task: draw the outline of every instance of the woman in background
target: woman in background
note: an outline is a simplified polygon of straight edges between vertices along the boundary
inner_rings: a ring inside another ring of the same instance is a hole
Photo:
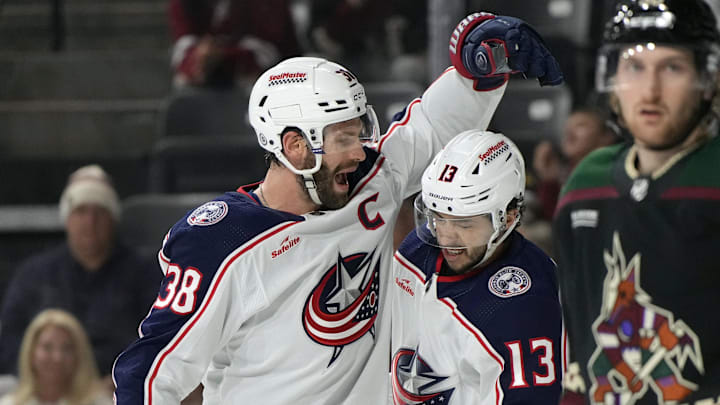
[[[14,391],[0,399],[0,405],[104,405],[112,403],[110,395],[102,389],[96,364],[87,336],[82,326],[76,318],[66,311],[57,309],[49,309],[41,312],[36,316],[26,330],[22,342],[18,361],[19,383]]]

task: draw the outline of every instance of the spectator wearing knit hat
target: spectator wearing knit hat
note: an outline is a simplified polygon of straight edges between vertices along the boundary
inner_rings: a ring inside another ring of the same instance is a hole
[[[154,264],[142,259],[134,252],[116,241],[115,230],[121,214],[120,202],[108,174],[99,165],[88,165],[71,174],[60,199],[59,212],[66,231],[66,240],[60,245],[30,257],[18,267],[6,292],[0,315],[0,373],[16,373],[18,351],[25,329],[35,315],[44,309],[53,307],[67,310],[79,319],[88,333],[100,372],[104,376],[109,376],[115,357],[136,338],[138,326],[156,296],[161,277]]]

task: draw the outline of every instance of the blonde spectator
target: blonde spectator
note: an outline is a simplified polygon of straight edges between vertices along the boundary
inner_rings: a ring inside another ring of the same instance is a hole
[[[22,342],[18,361],[19,381],[16,389],[0,399],[0,405],[103,405],[112,403],[110,396],[102,387],[94,357],[87,335],[78,320],[68,312],[57,309],[48,309],[41,312],[35,317],[26,330]]]

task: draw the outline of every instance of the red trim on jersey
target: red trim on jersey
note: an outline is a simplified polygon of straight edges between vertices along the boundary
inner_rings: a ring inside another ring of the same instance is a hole
[[[397,251],[394,255],[395,259],[404,267],[412,273],[421,281],[424,283],[426,279],[422,273],[412,267],[411,266],[409,261],[405,258],[398,252]]]
[[[462,274],[450,276],[438,276],[438,282],[456,282],[464,280],[473,277],[482,272],[486,268],[482,267]],[[441,264],[443,258],[442,253],[439,257]]]
[[[383,164],[385,160],[385,157],[381,157],[377,163],[375,168],[371,174],[354,190],[353,191],[350,198],[352,198],[359,193],[362,188],[377,174]]]
[[[257,188],[261,183],[262,185],[263,181],[259,181],[259,182],[248,184],[249,185],[240,186],[236,191],[247,196],[257,203],[257,204],[262,206],[263,205],[259,199],[254,197],[254,191],[252,195],[250,192],[246,191],[246,189]]]
[[[455,71],[457,70],[454,66],[450,66],[446,68],[445,71],[436,78],[433,81],[428,87],[430,87],[442,77],[446,74],[451,71]]]
[[[478,274],[484,271],[486,267],[480,267],[465,273],[451,276],[438,276],[438,282],[446,282],[444,283],[452,282],[456,282],[464,280],[473,277]],[[436,264],[436,271],[438,274],[441,270],[442,264],[444,261],[444,256],[440,250]]]
[[[439,298],[438,300],[448,306],[452,311],[453,317],[459,321],[462,326],[475,336],[477,340],[485,350],[498,364],[502,371],[504,368],[504,364],[502,359],[498,357],[486,343],[483,338],[473,326],[472,326],[459,315],[456,310],[456,306],[447,298]],[[500,382],[499,375],[495,385],[496,397],[496,405],[500,405]]]
[[[242,255],[256,246],[263,241],[293,225],[300,223],[302,221],[295,221],[284,225],[267,234],[246,247],[232,257],[220,271],[220,273],[212,287],[202,306],[195,314],[188,327],[184,330],[176,341],[162,353],[147,382],[148,400],[148,405],[152,405],[152,385],[164,360],[179,344],[201,317],[212,299],[229,266]]]
[[[404,119],[401,121],[395,121],[390,127],[386,134],[382,136],[381,140],[378,144],[377,151],[380,152],[385,141],[387,139],[392,135],[396,128],[406,125],[409,120],[411,116],[412,108],[421,102],[421,99],[417,98],[408,105],[406,113]]]
[[[508,388],[511,389],[529,388],[529,385],[526,380],[525,373],[524,355],[521,340],[515,340],[513,341],[504,342],[504,343],[510,353],[511,373],[511,382]],[[518,358],[516,360],[516,354]],[[537,374],[534,371],[533,374]],[[512,348],[515,347],[515,350]]]
[[[712,187],[673,187],[663,192],[660,197],[662,199],[679,199],[677,200],[694,199],[720,200],[720,188]]]
[[[440,273],[441,269],[442,269],[442,265],[444,261],[444,256],[443,256],[441,251],[438,251],[438,256],[436,260],[435,267],[435,273]]]
[[[563,360],[562,358],[563,368],[563,374],[564,376],[567,372],[568,368],[568,356],[567,352],[568,348],[568,338],[567,331],[564,330],[564,324],[563,326],[563,338],[562,336],[563,342],[562,352]]]
[[[557,381],[557,370],[555,370],[555,343],[551,338],[545,337],[538,337],[530,339],[530,344],[531,354],[534,354],[538,350],[542,348],[544,351],[545,356],[540,357],[539,362],[539,367],[545,367],[547,371],[547,375],[542,375],[534,371],[533,372],[533,382],[535,386],[553,386]],[[544,345],[538,345],[534,347],[535,342],[544,342],[549,344],[549,347]],[[539,383],[538,379],[551,379],[548,383]],[[549,365],[541,363],[540,359],[546,359]],[[550,353],[547,353],[549,349]]]
[[[564,195],[557,204],[555,212],[555,215],[566,205],[579,200],[588,200],[610,198],[618,198],[619,194],[614,186],[607,186],[603,187],[598,187],[571,191]]]
[[[410,118],[412,112],[412,108],[421,102],[421,98],[416,98],[407,106],[407,110],[403,120],[392,123],[386,134],[382,136],[379,142],[377,147],[377,151],[380,152],[385,141],[388,137],[392,135],[396,128],[406,125]],[[449,67],[432,82],[428,88],[433,86],[440,78],[451,71],[456,71],[456,67]]]

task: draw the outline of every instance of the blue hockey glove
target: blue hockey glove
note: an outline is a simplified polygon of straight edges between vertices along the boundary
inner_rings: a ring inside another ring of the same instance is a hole
[[[541,85],[557,85],[563,83],[563,75],[557,62],[548,49],[540,35],[525,22],[517,18],[506,16],[497,16],[485,13],[475,13],[462,21],[451,37],[450,52],[451,60],[460,74],[476,80],[475,87],[479,90],[488,90],[496,88],[506,82],[510,73],[522,73],[527,77],[537,77]]]

